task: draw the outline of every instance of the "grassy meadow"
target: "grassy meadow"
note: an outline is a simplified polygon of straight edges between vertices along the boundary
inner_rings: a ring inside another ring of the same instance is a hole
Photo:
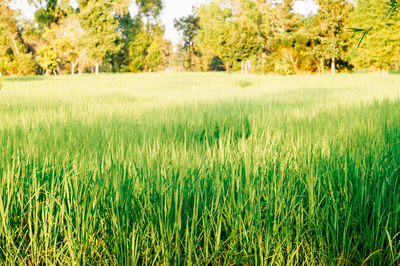
[[[113,265],[159,264],[166,265],[217,265],[221,264],[250,265],[295,265],[400,265],[400,76],[345,75],[329,76],[247,76],[219,73],[160,73],[152,74],[85,75],[81,76],[7,78],[0,93],[0,264]]]

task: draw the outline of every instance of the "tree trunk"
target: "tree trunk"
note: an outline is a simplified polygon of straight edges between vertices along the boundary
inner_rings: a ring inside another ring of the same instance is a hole
[[[251,72],[251,61],[248,59],[247,58],[245,63],[246,65],[246,74],[245,72],[246,75]]]
[[[295,74],[299,73],[298,72],[297,66],[298,58],[297,58],[295,62],[291,53],[290,51],[289,53],[289,57],[294,69]]]
[[[247,75],[251,70],[251,63],[249,59],[244,59],[246,60],[242,60],[241,65],[241,73],[245,75]]]
[[[48,76],[50,71],[48,68],[45,73],[45,76]]]
[[[321,67],[320,65],[321,69],[321,74],[324,74],[324,60],[322,58],[320,59]]]
[[[335,75],[336,69],[335,59],[336,58],[332,57],[331,66],[331,74],[334,75]]]
[[[80,61],[80,59],[76,60],[76,61],[71,63],[71,74],[74,75],[75,74],[75,70],[77,66],[80,67],[78,65]]]
[[[195,71],[194,66],[194,62],[193,64],[194,58],[194,47],[192,44],[190,47],[190,71],[194,72]]]
[[[62,68],[61,70],[60,65],[58,65],[56,70],[59,75],[62,75]]]
[[[226,69],[226,71],[229,75],[230,73],[230,64],[228,61],[225,65]]]
[[[265,73],[265,69],[266,59],[266,54],[264,51],[262,54],[262,72]]]
[[[99,64],[100,63],[96,62],[95,67],[95,74],[98,75],[99,73]]]
[[[79,74],[82,74],[84,72],[85,66],[85,59],[86,59],[85,55],[84,55],[81,60],[81,63],[79,67]]]
[[[16,41],[14,38],[13,34],[9,33],[8,32],[9,37],[11,40],[13,44],[14,50],[14,51],[18,57],[20,54]]]

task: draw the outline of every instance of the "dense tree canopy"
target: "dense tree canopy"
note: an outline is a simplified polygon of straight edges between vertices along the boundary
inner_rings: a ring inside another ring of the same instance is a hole
[[[387,2],[382,1],[364,0],[359,0],[353,20],[355,26],[359,28],[374,28],[365,37],[359,48],[355,51],[354,64],[359,68],[369,68],[375,71],[380,71],[387,72],[390,67],[395,68],[399,68],[400,40],[400,18],[397,12],[392,14],[391,13]],[[379,16],[375,14],[382,14]]]
[[[389,66],[393,69],[397,69],[400,56],[397,50],[399,46],[396,41],[399,34],[396,32],[398,16],[396,12],[387,20],[381,18],[390,11],[390,7],[385,0],[374,1],[360,0],[354,5],[354,1],[336,0],[314,0],[319,7],[317,13],[306,16],[293,13],[294,0],[274,1],[242,0],[214,0],[197,8],[192,15],[199,18],[199,28],[194,49],[202,51],[208,58],[210,68],[217,55],[225,64],[226,70],[244,68],[251,63],[257,71],[287,74],[308,73],[324,73],[328,67],[333,75],[337,70],[344,71],[350,71],[354,69],[371,68],[380,69]],[[366,38],[361,49],[357,49],[358,36],[350,29],[356,27],[365,27],[366,24],[376,25],[375,32]],[[379,41],[373,39],[378,37]]]
[[[17,22],[15,12],[8,7],[8,1],[2,1],[0,4],[0,74],[5,75],[9,75],[13,76],[31,74],[34,69],[34,65],[32,57],[32,54],[28,52],[21,37],[21,33],[19,27],[18,29]]]
[[[192,14],[175,20],[175,26],[183,38],[182,43],[173,51],[172,42],[164,39],[164,27],[159,20],[164,6],[163,0],[79,0],[75,6],[68,0],[29,0],[36,8],[34,21],[25,21],[18,18],[18,12],[10,8],[9,0],[2,0],[0,4],[0,73],[4,75],[53,74],[111,71],[117,72],[159,71],[167,68],[184,69],[193,71],[240,70],[244,73],[253,72],[272,72],[281,74],[324,73],[329,69],[331,73],[364,69],[386,73],[391,69],[398,70],[400,65],[399,1],[361,0],[356,1],[336,0],[314,0],[319,7],[317,13],[304,16],[293,12],[294,0],[213,0],[193,8]],[[134,16],[128,12],[131,5],[136,5],[137,12]],[[358,31],[365,32],[360,45]]]

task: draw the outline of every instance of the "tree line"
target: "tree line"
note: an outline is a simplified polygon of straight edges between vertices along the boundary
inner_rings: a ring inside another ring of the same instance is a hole
[[[17,19],[17,12],[11,9],[9,0],[1,0],[0,5],[0,73],[13,76],[35,74],[60,74],[68,72],[72,74],[88,72],[98,73],[101,67],[103,71],[112,72],[156,71],[168,64],[167,59],[172,51],[172,45],[170,41],[163,39],[164,30],[159,20],[159,16],[163,7],[162,0],[135,0],[138,11],[135,16],[131,16],[129,12],[130,0],[79,0],[75,9],[68,0],[31,0],[30,3],[36,7],[35,17],[34,21],[22,21]]]
[[[17,11],[10,9],[9,0],[1,0],[0,5],[0,74],[5,75],[53,74],[94,72],[142,72],[159,71],[167,69],[194,71],[234,71],[288,74],[338,72],[350,72],[356,70],[367,70],[386,73],[391,69],[398,70],[400,66],[400,18],[397,12],[389,12],[398,7],[397,1],[377,0],[314,0],[319,8],[316,14],[302,15],[293,12],[294,0],[213,0],[193,8],[192,14],[175,20],[175,27],[184,37],[174,52],[172,42],[164,39],[164,27],[160,21],[160,15],[164,7],[163,0],[80,0],[74,8],[68,0],[29,0],[37,9],[34,21],[24,21],[17,18]],[[138,12],[133,16],[128,12],[131,4],[136,5]]]
[[[182,33],[184,37],[183,51],[186,51],[186,68],[202,71],[217,70],[240,70],[245,73],[249,71],[264,72],[271,72],[283,74],[316,73],[363,70],[386,73],[391,69],[398,70],[400,66],[400,18],[397,11],[399,5],[398,1],[374,0],[360,0],[356,1],[334,0],[314,0],[318,7],[317,13],[305,16],[293,13],[294,0],[273,1],[257,0],[215,0],[195,8],[192,15],[176,20],[176,26]]]

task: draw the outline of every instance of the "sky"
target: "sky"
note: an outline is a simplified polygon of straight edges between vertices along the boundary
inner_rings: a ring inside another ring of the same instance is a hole
[[[178,43],[181,37],[174,27],[174,19],[190,14],[192,10],[192,7],[208,1],[206,0],[164,0],[164,10],[161,16],[161,19],[166,28],[165,37],[166,39],[170,39],[174,44]],[[294,7],[294,12],[301,13],[305,15],[315,12],[317,8],[313,3],[313,0],[305,0],[301,1],[296,1]],[[24,18],[33,19],[34,9],[28,5],[27,0],[13,0],[12,7],[20,9]],[[135,12],[135,8],[131,8],[131,12]]]
[[[193,6],[195,6],[206,2],[206,0],[165,0],[165,8],[161,17],[163,22],[166,27],[165,38],[172,40],[174,44],[178,43],[180,38],[179,33],[175,30],[174,25],[174,19],[186,16],[191,13]]]

